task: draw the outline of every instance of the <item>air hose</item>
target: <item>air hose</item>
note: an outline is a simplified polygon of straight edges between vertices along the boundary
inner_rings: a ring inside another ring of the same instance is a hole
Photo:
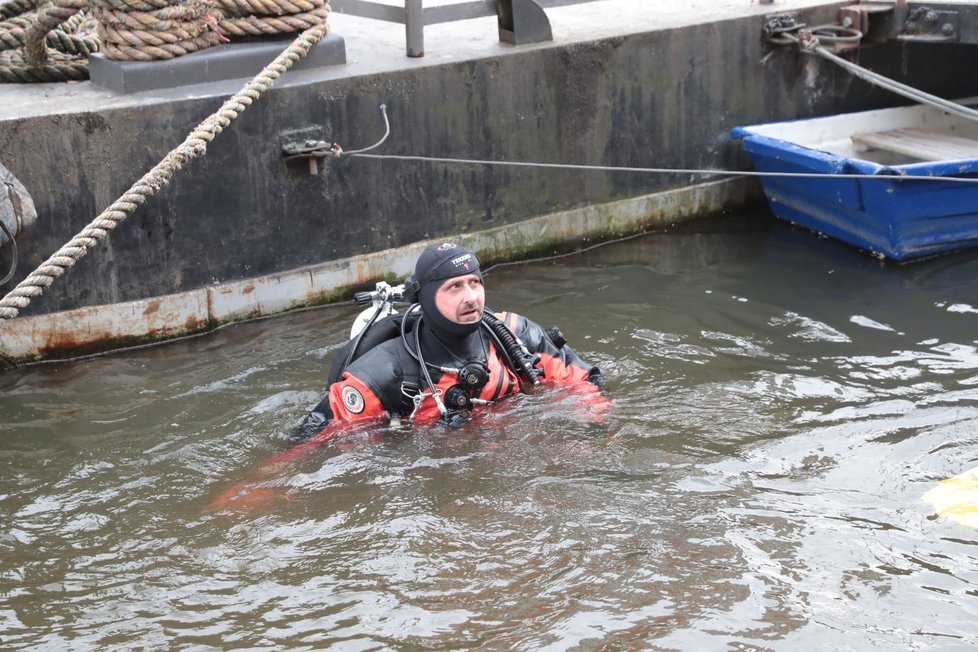
[[[522,376],[524,381],[537,386],[540,382],[541,370],[534,366],[539,361],[539,357],[532,354],[522,345],[506,325],[488,310],[484,310],[482,319],[483,323],[498,342],[504,354],[509,360],[513,369]]]

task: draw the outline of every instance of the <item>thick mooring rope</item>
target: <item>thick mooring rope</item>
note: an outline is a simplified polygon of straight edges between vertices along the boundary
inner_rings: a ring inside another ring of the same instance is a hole
[[[205,155],[208,144],[243,111],[256,100],[285,72],[305,56],[328,32],[327,20],[323,20],[300,34],[292,44],[216,111],[197,126],[184,141],[165,156],[158,164],[73,238],[0,300],[0,324],[14,317],[84,255],[150,197],[155,194],[181,169],[191,160]]]
[[[34,0],[5,0],[0,3],[0,17],[5,18],[10,18],[18,16],[33,9],[35,5]]]
[[[52,24],[46,26],[45,30],[47,34],[46,39],[49,46],[70,54],[87,54],[98,50],[98,41],[93,37],[86,37],[80,33],[87,29],[91,31],[96,27],[94,22],[89,15],[90,22],[86,23],[83,17],[77,13],[63,21],[59,18]],[[37,13],[33,11],[29,14],[10,17],[0,22],[0,50],[8,50],[24,47],[28,34],[35,22],[31,17]]]
[[[220,29],[233,37],[295,32],[304,29],[324,19],[330,11],[326,0],[283,0],[276,2],[257,0],[216,0],[216,4],[225,17],[219,21]]]
[[[42,67],[47,64],[47,34],[83,9],[86,4],[86,0],[54,0],[54,2],[39,13],[37,20],[29,27],[25,35],[24,52],[25,59],[34,67]]]
[[[226,39],[217,32],[216,16],[209,5],[202,0],[189,0],[182,2],[171,0],[91,0],[94,14],[99,24],[99,35],[102,41],[102,51],[108,59],[144,61],[170,59],[208,48]]]
[[[87,56],[96,50],[111,60],[144,61],[172,59],[238,38],[295,33],[307,30],[327,19],[329,12],[328,0],[37,0],[44,6],[35,11],[34,0],[0,0],[0,57],[0,82],[67,81],[87,78]]]
[[[0,82],[27,82],[79,80],[88,78],[87,56],[99,49],[94,20],[85,10],[86,0],[59,0],[44,3],[36,12],[31,1],[15,0],[0,4],[0,16],[7,17],[0,25]]]

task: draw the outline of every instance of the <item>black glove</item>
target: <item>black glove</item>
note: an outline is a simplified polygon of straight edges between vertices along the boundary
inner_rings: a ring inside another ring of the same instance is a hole
[[[326,415],[320,412],[312,411],[305,418],[298,428],[298,433],[296,437],[299,441],[304,441],[309,439],[323,430],[329,420]]]
[[[607,395],[607,390],[603,376],[599,371],[595,370],[588,376],[587,381],[595,385],[600,391],[603,395]]]
[[[468,412],[464,411],[448,411],[442,417],[446,424],[451,428],[460,428],[469,420]]]

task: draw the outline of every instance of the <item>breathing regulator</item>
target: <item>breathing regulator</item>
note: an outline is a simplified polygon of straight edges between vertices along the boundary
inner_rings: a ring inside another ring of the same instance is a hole
[[[375,290],[358,292],[353,297],[357,305],[372,304],[359,313],[351,327],[350,339],[354,339],[366,328],[378,319],[398,313],[393,304],[409,302],[405,294],[405,285],[392,286],[382,281],[375,284]]]

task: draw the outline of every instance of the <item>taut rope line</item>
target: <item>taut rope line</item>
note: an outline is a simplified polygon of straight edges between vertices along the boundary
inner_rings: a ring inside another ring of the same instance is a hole
[[[791,44],[797,45],[803,53],[817,55],[839,66],[854,76],[889,91],[915,101],[967,119],[978,121],[978,114],[976,110],[925,92],[882,75],[843,58],[826,49],[821,43],[824,40],[828,42],[859,42],[863,36],[862,32],[832,25],[824,25],[808,28],[801,24],[793,24],[783,28],[771,22],[765,31],[769,31],[768,40],[778,45]],[[852,32],[853,36],[840,37],[819,33],[826,30],[841,30]]]
[[[912,175],[902,174],[834,173],[774,172],[749,170],[733,170],[702,168],[674,168],[640,167],[553,163],[524,161],[473,159],[412,155],[376,154],[340,151],[336,154],[323,154],[342,157],[460,165],[510,167],[588,171],[707,176],[797,178],[821,179],[825,178],[870,180],[886,182],[936,181],[969,184],[978,184],[978,177]]]
[[[205,155],[207,145],[229,124],[293,65],[300,60],[324,37],[328,30],[328,21],[324,20],[301,33],[292,44],[216,111],[197,126],[182,143],[172,150],[152,169],[73,238],[0,300],[0,327],[7,320],[13,318],[69,268],[73,265],[148,198],[157,193],[170,178],[191,160]]]

